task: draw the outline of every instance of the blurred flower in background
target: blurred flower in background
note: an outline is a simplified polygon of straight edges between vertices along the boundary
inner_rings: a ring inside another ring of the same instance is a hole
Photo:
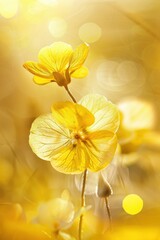
[[[119,108],[121,115],[121,126],[119,130],[119,142],[122,147],[124,152],[125,152],[124,145],[128,143],[132,144],[133,148],[133,152],[134,150],[134,146],[136,147],[135,148],[142,145],[142,144],[146,144],[147,138],[147,134],[153,133],[154,125],[155,127],[156,116],[154,108],[154,106],[150,103],[146,101],[143,101],[139,99],[129,99],[125,101],[120,103],[119,104]],[[129,146],[126,146],[126,151],[132,151],[132,149],[129,149]]]
[[[69,234],[63,232],[63,230],[67,229],[72,225],[75,218],[75,212],[74,205],[69,200],[62,197],[63,198],[56,198],[40,204],[38,211],[37,216],[34,221],[35,221],[43,226],[47,227],[50,238],[54,237],[55,238],[62,237],[62,239],[75,239],[68,235]]]

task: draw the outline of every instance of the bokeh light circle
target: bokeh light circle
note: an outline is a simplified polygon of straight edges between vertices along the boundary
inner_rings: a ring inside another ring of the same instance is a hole
[[[141,197],[139,195],[135,194],[130,194],[128,195],[123,199],[122,206],[125,212],[131,215],[135,215],[139,213],[143,208],[143,201]]]
[[[82,41],[89,43],[93,43],[99,40],[101,36],[102,32],[101,28],[100,27],[100,26],[95,23],[91,22],[90,22],[83,24],[79,29],[79,36]]]
[[[58,38],[62,37],[66,32],[67,30],[67,24],[65,20],[61,18],[54,18],[49,22],[48,27],[49,31],[53,37]]]
[[[13,17],[17,14],[19,6],[19,4],[18,0],[3,0],[5,1],[0,1],[0,15],[7,19],[9,19]]]

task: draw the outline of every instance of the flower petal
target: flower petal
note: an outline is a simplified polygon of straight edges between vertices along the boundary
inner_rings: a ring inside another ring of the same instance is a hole
[[[63,149],[56,154],[52,154],[52,159],[51,163],[54,168],[58,171],[63,173],[74,174],[84,172],[85,169],[88,169],[93,172],[96,172],[102,169],[108,165],[112,159],[114,155],[116,148],[117,144],[117,140],[116,136],[112,133],[105,131],[100,131],[99,133],[91,134],[90,136],[91,140],[88,144],[81,142],[81,144],[78,144],[74,146],[72,143],[68,143],[68,145],[65,145]]]
[[[39,85],[44,85],[51,82],[55,82],[56,81],[52,78],[53,79],[44,78],[36,76],[34,76],[33,79],[34,82]]]
[[[77,144],[75,147],[73,144],[69,144],[66,146],[60,151],[57,154],[52,156],[52,160],[51,163],[54,168],[58,171],[67,174],[73,174],[82,173],[86,168],[87,167],[86,160],[85,146],[79,145]]]
[[[53,118],[52,114],[46,114],[48,115],[43,115],[39,117],[33,122],[30,133],[29,140],[30,145],[34,153],[39,157],[44,160],[50,161],[52,158],[53,154],[57,153],[58,151],[60,154],[62,148],[68,143],[69,139],[69,130],[62,128],[62,126],[59,126]]]
[[[82,149],[80,145],[74,146],[69,138],[70,134],[68,129],[63,128],[62,126],[58,125],[51,114],[47,114],[39,117],[33,122],[31,129],[29,140],[30,145],[34,153],[39,157],[44,160],[51,161],[52,166],[58,171],[64,173],[78,173],[82,172],[86,169],[85,154],[82,146]]]
[[[117,107],[105,98],[105,97],[98,94],[89,94],[82,98],[79,102],[79,104],[83,105],[85,107],[93,114],[95,118],[95,122],[94,123],[89,129],[91,131],[99,129],[103,130],[107,130],[111,132],[116,132],[119,126],[120,119],[119,114]]]
[[[30,72],[35,75],[44,78],[42,77],[50,79],[54,77],[53,76],[51,72],[43,65],[42,64],[30,61],[27,62],[23,64],[25,65],[23,65],[24,67],[25,68]]]
[[[56,198],[54,199],[49,201],[45,203],[43,203],[39,206],[38,211],[37,221],[42,224],[48,226],[55,231],[59,230],[66,229],[68,224],[72,222],[74,218],[74,215],[75,213],[73,204],[69,201],[65,200],[61,198]],[[58,209],[57,207],[58,205]]]
[[[60,103],[55,103],[52,107],[52,113],[57,122],[65,127],[69,129],[76,130],[77,130],[88,127],[94,123],[94,117],[91,112],[90,112],[84,107],[78,104],[77,104],[70,102],[58,102]]]
[[[91,141],[91,145],[85,148],[88,155],[88,164],[87,168],[92,171],[95,172],[100,170],[104,168],[110,163],[113,158],[117,145],[117,139],[116,135],[110,132],[106,131],[96,131],[98,132],[91,133],[89,136],[89,137]]]
[[[71,45],[68,44],[63,42],[56,42],[51,45],[43,48],[41,49],[38,56],[40,63],[41,63],[47,67],[47,68],[53,72],[62,72],[68,68],[69,67],[69,63],[73,53],[73,49],[72,49]]]
[[[88,68],[84,67],[86,66],[81,66],[81,67],[74,71],[71,75],[73,78],[83,78],[87,76],[88,74]]]
[[[81,67],[85,61],[88,55],[89,49],[89,45],[86,43],[84,43],[80,45],[74,50],[72,59],[70,64],[70,68],[71,72],[72,72]]]

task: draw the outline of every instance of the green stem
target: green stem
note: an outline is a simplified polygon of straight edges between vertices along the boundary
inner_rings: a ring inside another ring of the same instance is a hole
[[[84,172],[83,177],[83,182],[81,196],[81,207],[85,207],[85,190],[87,175],[87,168]],[[82,240],[82,230],[83,218],[83,214],[81,214],[79,222],[79,240]]]

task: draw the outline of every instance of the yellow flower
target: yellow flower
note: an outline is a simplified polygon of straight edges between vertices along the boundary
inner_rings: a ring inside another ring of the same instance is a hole
[[[40,203],[37,213],[36,217],[33,220],[33,222],[39,224],[46,229],[45,231],[47,235],[54,239],[61,240],[59,239],[70,240],[75,240],[75,238],[74,237],[70,235],[70,230],[67,234],[64,230],[69,230],[74,223],[75,220],[82,214],[87,212],[91,207],[92,206],[83,207],[76,211],[74,206],[70,199],[69,193],[66,190],[62,192],[61,198],[58,198],[52,199],[46,202]]]
[[[39,63],[30,61],[26,62],[23,66],[30,72],[35,75],[33,79],[35,83],[42,85],[42,84],[46,84],[51,82],[55,82],[60,86],[66,86],[70,83],[71,79],[70,77],[77,78],[81,78],[85,77],[88,73],[88,69],[87,68],[83,66],[83,64],[87,57],[89,49],[89,46],[85,43],[84,43],[80,45],[74,50],[72,49],[71,45],[68,44],[63,42],[56,42],[51,45],[45,47],[41,49],[38,55]]]
[[[75,214],[74,205],[69,201],[65,199],[61,198],[55,198],[57,199],[50,200],[47,202],[43,203],[39,206],[36,221],[41,224],[44,225],[48,226],[54,233],[61,231],[61,230],[69,228],[72,224],[74,220]]]
[[[159,138],[160,140],[159,134],[152,130],[154,129],[156,116],[155,115],[155,110],[152,104],[146,101],[144,101],[136,99],[130,99],[130,100],[122,102],[118,105],[119,110],[121,113],[121,122],[120,127],[118,133],[118,138],[122,149],[122,153],[129,153],[134,151],[138,148],[143,144],[148,144],[157,145],[158,147]]]
[[[32,124],[29,142],[33,151],[36,155],[44,160],[50,161],[53,167],[60,172],[67,173],[82,173],[86,168],[94,172],[104,168],[112,160],[117,144],[116,132],[119,126],[119,113],[115,105],[110,102],[103,96],[96,94],[91,94],[82,98],[79,103],[61,102],[54,104],[52,108],[52,114],[49,114],[38,117]]]

